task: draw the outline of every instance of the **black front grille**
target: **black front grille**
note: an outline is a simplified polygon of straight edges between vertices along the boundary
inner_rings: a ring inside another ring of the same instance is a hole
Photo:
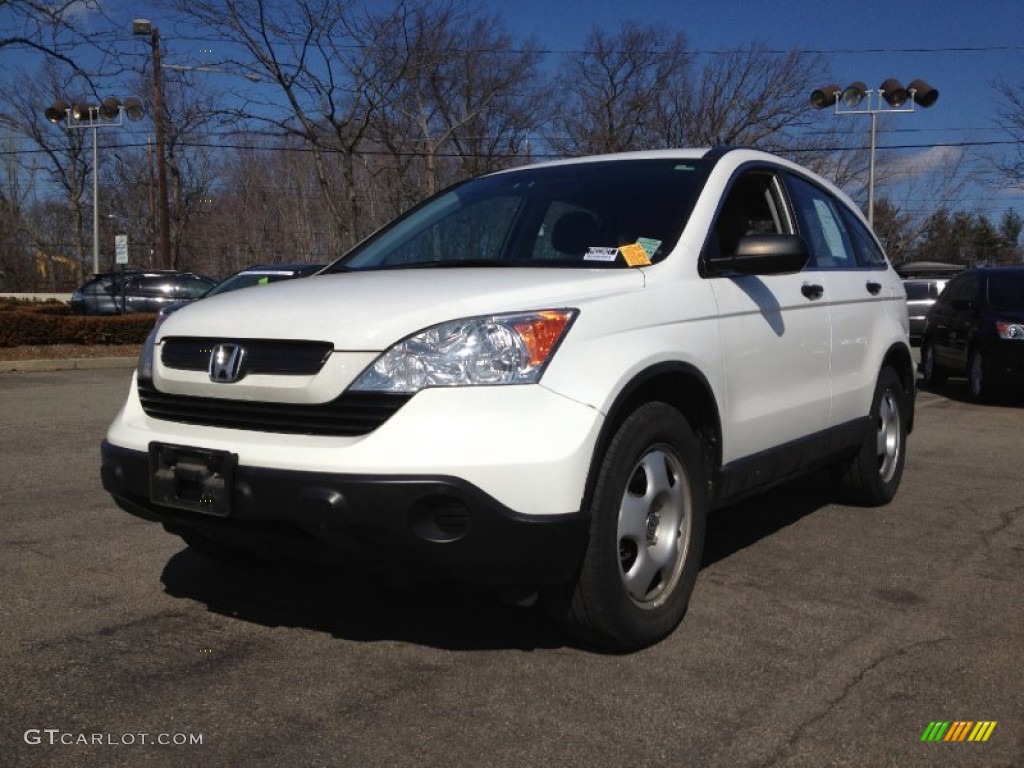
[[[164,340],[161,346],[161,360],[164,366],[174,369],[204,371],[208,369],[213,348],[219,344],[235,344],[243,347],[246,353],[245,373],[281,375],[314,375],[319,372],[333,350],[331,342],[283,340],[209,338],[193,337],[171,337]]]
[[[148,416],[162,420],[206,426],[276,433],[333,436],[359,436],[369,433],[381,425],[411,398],[408,394],[345,393],[329,403],[311,405],[246,401],[167,394],[156,389],[152,382],[139,379],[138,392],[143,409]]]

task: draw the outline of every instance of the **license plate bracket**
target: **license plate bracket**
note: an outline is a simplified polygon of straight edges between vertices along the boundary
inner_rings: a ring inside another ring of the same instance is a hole
[[[227,451],[205,449],[153,442],[149,447],[150,479],[150,499],[153,503],[174,508],[215,516],[226,517],[230,515],[235,473],[238,460],[238,455]]]

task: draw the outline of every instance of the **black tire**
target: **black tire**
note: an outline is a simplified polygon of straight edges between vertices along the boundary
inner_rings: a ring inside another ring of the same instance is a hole
[[[700,443],[684,416],[666,403],[654,402],[641,405],[619,426],[601,459],[589,506],[592,515],[589,545],[575,581],[544,593],[545,604],[555,621],[582,642],[617,651],[632,651],[654,644],[671,633],[683,618],[700,568],[706,527],[707,503],[707,474]]]
[[[267,566],[271,562],[246,549],[229,545],[194,531],[179,533],[189,548],[202,555],[217,562],[236,567],[250,568]]]
[[[922,342],[921,355],[921,365],[922,385],[929,389],[933,389],[945,383],[947,378],[946,372],[939,367],[935,359],[934,346],[930,341],[926,340]]]
[[[874,426],[856,454],[841,469],[840,478],[845,502],[859,506],[879,506],[889,503],[895,495],[900,484],[905,464],[908,409],[906,392],[899,376],[891,367],[886,366],[880,371],[870,411],[870,417]]]
[[[969,396],[972,401],[980,403],[988,402],[993,399],[996,388],[988,361],[980,350],[974,347],[969,354],[967,367],[968,387]]]

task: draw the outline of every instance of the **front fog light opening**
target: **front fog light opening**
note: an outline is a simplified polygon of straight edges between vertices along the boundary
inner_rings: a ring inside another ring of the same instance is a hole
[[[461,538],[470,530],[470,511],[466,504],[453,496],[439,494],[425,497],[418,500],[409,511],[408,520],[410,528],[415,536],[424,541],[435,543],[446,543],[455,541]]]

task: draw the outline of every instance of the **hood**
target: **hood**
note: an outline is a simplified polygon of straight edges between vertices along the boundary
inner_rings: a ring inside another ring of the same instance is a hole
[[[310,340],[330,341],[338,351],[383,351],[402,338],[434,324],[458,318],[500,313],[576,306],[599,297],[644,288],[644,275],[640,269],[622,269],[442,268],[368,271],[322,275],[264,285],[258,290],[242,290],[211,297],[189,305],[169,316],[160,328],[159,337],[176,336]]]

